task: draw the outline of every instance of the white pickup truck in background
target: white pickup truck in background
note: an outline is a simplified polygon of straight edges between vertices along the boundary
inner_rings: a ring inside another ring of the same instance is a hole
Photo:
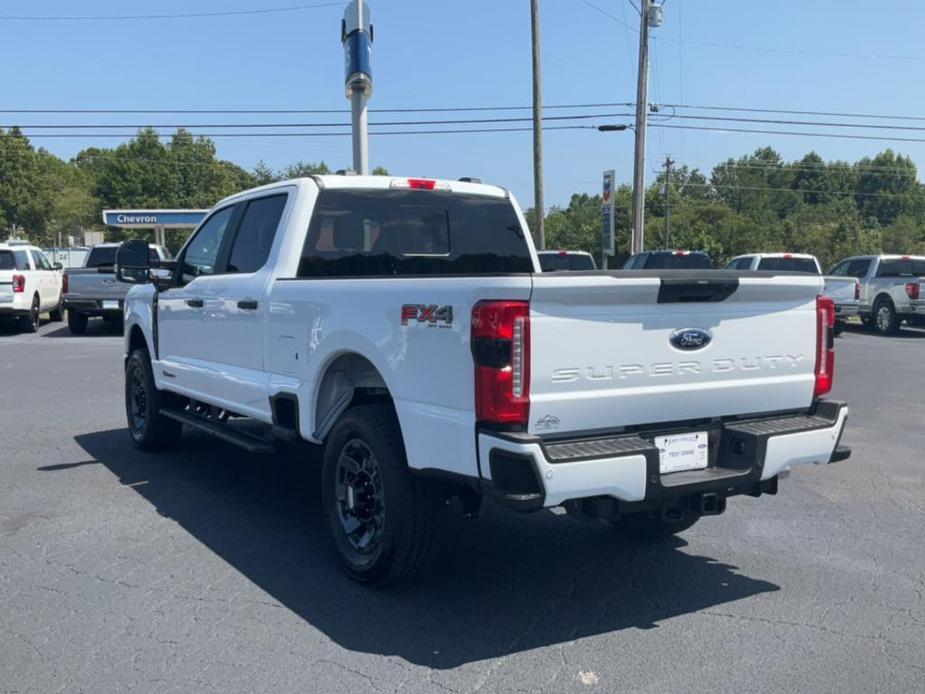
[[[780,272],[801,272],[818,275],[822,275],[821,267],[816,257],[808,254],[792,253],[756,253],[735,257],[727,263],[726,268],[736,270],[758,270]],[[832,299],[835,305],[836,322],[834,330],[836,335],[840,334],[843,330],[846,319],[857,316],[859,311],[860,283],[856,278],[841,273],[823,277],[823,294]]]
[[[844,403],[821,399],[833,386],[833,306],[818,275],[714,270],[542,272],[521,209],[503,188],[469,182],[387,177],[316,176],[253,189],[219,202],[179,253],[173,275],[150,284],[148,244],[130,241],[119,251],[118,278],[139,284],[127,295],[125,315],[125,404],[130,433],[137,446],[150,451],[176,444],[185,425],[259,453],[272,453],[278,440],[303,440],[323,446],[323,504],[339,556],[351,577],[376,585],[414,574],[435,557],[448,497],[455,497],[473,514],[485,497],[522,512],[562,505],[576,516],[609,520],[625,532],[656,535],[681,531],[705,515],[722,513],[730,496],[776,494],[780,476],[795,464],[843,461],[851,452],[838,444],[849,412]]]

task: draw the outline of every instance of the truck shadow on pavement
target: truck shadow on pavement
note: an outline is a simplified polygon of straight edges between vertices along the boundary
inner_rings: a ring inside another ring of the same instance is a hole
[[[164,516],[170,518],[270,596],[344,648],[366,653],[401,657],[414,664],[443,669],[617,630],[657,628],[664,620],[780,589],[774,584],[738,574],[736,568],[690,551],[679,537],[656,546],[636,546],[621,540],[610,526],[585,524],[547,512],[523,516],[489,507],[479,520],[466,520],[450,508],[448,546],[436,568],[416,582],[396,588],[372,589],[355,584],[340,571],[320,506],[319,456],[315,448],[298,447],[275,457],[252,456],[197,434],[185,433],[180,451],[148,455],[133,448],[125,429],[98,432],[74,437],[81,447]]]

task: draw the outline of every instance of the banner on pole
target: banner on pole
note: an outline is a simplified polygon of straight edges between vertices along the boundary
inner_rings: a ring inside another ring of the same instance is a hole
[[[606,255],[614,256],[615,252],[615,170],[608,170],[603,172],[603,176],[602,199],[603,203],[602,212],[602,252]]]

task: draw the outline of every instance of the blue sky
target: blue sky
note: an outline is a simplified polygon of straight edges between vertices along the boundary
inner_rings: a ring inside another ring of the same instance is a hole
[[[9,108],[346,108],[339,28],[342,4],[303,11],[202,19],[115,21],[21,21],[0,18],[0,103]],[[654,30],[650,102],[925,116],[925,94],[923,90],[925,2],[782,1],[733,3],[716,0],[666,0],[663,27]],[[375,27],[373,108],[529,105],[531,96],[529,0],[369,0]],[[635,100],[636,34],[579,0],[541,0],[545,104],[631,102]],[[510,187],[525,207],[532,203],[531,136],[527,133],[382,137],[371,139],[371,161],[399,174],[446,177],[475,176]],[[770,144],[789,159],[814,149],[827,159],[856,159],[891,146],[925,165],[925,144],[654,129],[649,130],[648,180],[667,152],[679,163],[708,170],[718,161]],[[633,134],[572,130],[545,133],[547,205],[566,203],[571,192],[598,192],[602,169],[615,167],[619,181],[631,180]],[[86,15],[208,12],[298,5],[298,0],[154,0],[144,3],[109,0],[4,0],[0,15]],[[219,155],[250,168],[261,158],[276,168],[297,160],[324,160],[334,167],[350,166],[350,138],[218,139]],[[347,116],[38,115],[0,114],[0,123],[191,123],[347,120]],[[116,141],[88,138],[34,140],[65,158],[90,145],[114,146]],[[638,16],[628,0],[592,0],[604,11],[635,26]],[[925,131],[880,133],[925,138]],[[627,118],[599,118],[589,122],[629,122]],[[925,127],[925,120],[900,124]],[[395,117],[372,114],[372,121]]]

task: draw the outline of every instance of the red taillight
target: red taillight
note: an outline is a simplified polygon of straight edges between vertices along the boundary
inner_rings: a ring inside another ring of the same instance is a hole
[[[782,255],[784,259],[790,259],[793,257],[792,254],[786,253]]]
[[[25,283],[26,279],[24,275],[14,274],[12,278],[13,293],[23,293],[25,290]]]
[[[856,281],[854,292],[854,299],[857,301],[861,300],[860,299],[861,289],[859,281]]]
[[[412,189],[432,190],[435,188],[436,182],[435,180],[423,179],[416,179],[408,178],[408,186]]]
[[[920,297],[920,282],[910,282],[905,284],[905,291],[910,300],[918,300]]]
[[[817,329],[814,396],[818,397],[827,393],[832,389],[834,378],[835,359],[834,344],[835,305],[831,297],[819,296],[816,301]]]
[[[69,285],[68,276],[67,274],[63,274],[62,277],[62,293],[68,293],[69,289]]]
[[[476,417],[479,422],[486,423],[527,426],[529,413],[530,359],[530,334],[529,303],[525,301],[481,301],[473,308],[471,328],[471,345],[475,366],[475,401]]]

